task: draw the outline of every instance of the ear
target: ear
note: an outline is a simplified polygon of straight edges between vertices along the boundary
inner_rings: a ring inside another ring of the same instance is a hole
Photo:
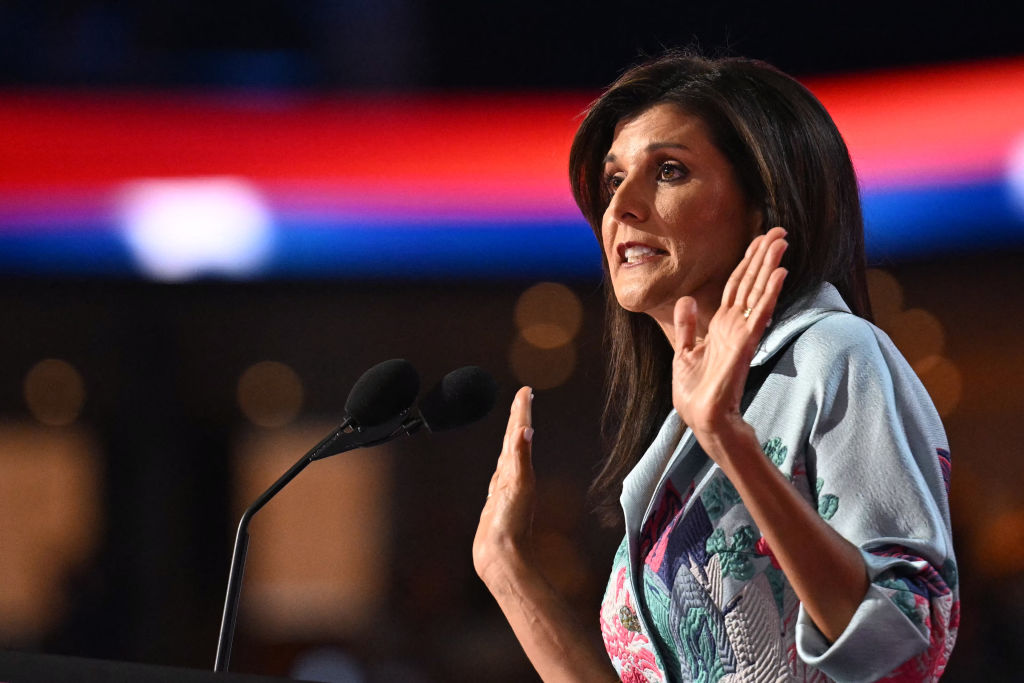
[[[753,204],[748,211],[748,216],[749,240],[753,240],[754,238],[767,232],[770,226],[766,225],[765,213],[761,207]]]

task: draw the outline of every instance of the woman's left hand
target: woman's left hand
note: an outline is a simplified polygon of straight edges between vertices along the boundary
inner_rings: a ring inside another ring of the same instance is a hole
[[[674,310],[676,343],[673,364],[673,403],[681,418],[690,426],[706,453],[717,463],[736,490],[811,619],[831,643],[845,631],[869,587],[868,575],[859,549],[832,529],[772,462],[764,456],[753,428],[741,419],[740,404],[752,356],[773,314],[787,271],[778,265],[787,246],[784,229],[777,227],[754,239],[724,288],[721,305],[710,321],[705,339],[696,340],[696,308],[692,298],[679,299]]]
[[[753,354],[773,314],[787,271],[779,266],[787,246],[785,229],[776,227],[754,239],[725,286],[720,306],[710,321],[706,335],[702,340],[696,337],[697,313],[696,301],[691,297],[681,297],[676,304],[674,314],[675,337],[672,386],[674,408],[699,439],[726,429],[742,428],[740,403]]]
[[[532,563],[532,526],[534,510],[535,477],[532,462],[532,389],[527,386],[518,391],[512,404],[501,451],[488,488],[487,497],[481,515],[473,545],[474,566],[479,576],[490,587],[503,580],[510,564],[524,560]]]

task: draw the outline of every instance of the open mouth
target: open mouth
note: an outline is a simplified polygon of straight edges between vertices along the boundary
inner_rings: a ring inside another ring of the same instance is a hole
[[[654,248],[647,245],[632,243],[628,243],[619,246],[620,262],[626,264],[639,264],[655,256],[668,254],[665,250]]]

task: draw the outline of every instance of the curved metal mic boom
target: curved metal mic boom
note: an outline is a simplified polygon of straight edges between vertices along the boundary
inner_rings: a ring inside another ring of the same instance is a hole
[[[379,364],[366,372],[354,386],[345,405],[348,416],[343,423],[305,455],[249,506],[240,520],[234,548],[214,669],[215,673],[228,671],[248,542],[248,525],[253,515],[311,462],[353,449],[378,445],[415,432],[425,426],[432,432],[459,427],[481,419],[492,409],[496,399],[497,387],[491,375],[477,366],[465,366],[449,373],[426,394],[417,411],[410,408],[418,392],[419,380],[409,363],[397,359]]]
[[[375,365],[364,373],[353,387],[346,401],[346,417],[342,423],[308,452],[253,502],[242,515],[236,534],[214,667],[214,672],[226,672],[229,666],[249,537],[248,526],[253,516],[260,509],[311,462],[357,448],[382,443],[394,437],[408,417],[409,409],[419,392],[419,378],[413,366],[403,359],[393,359]]]

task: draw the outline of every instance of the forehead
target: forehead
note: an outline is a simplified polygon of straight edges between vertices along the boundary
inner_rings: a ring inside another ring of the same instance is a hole
[[[616,125],[608,155],[616,158],[645,150],[653,145],[668,143],[681,144],[696,151],[711,144],[707,128],[701,118],[672,103],[659,103],[633,116],[621,119]]]

